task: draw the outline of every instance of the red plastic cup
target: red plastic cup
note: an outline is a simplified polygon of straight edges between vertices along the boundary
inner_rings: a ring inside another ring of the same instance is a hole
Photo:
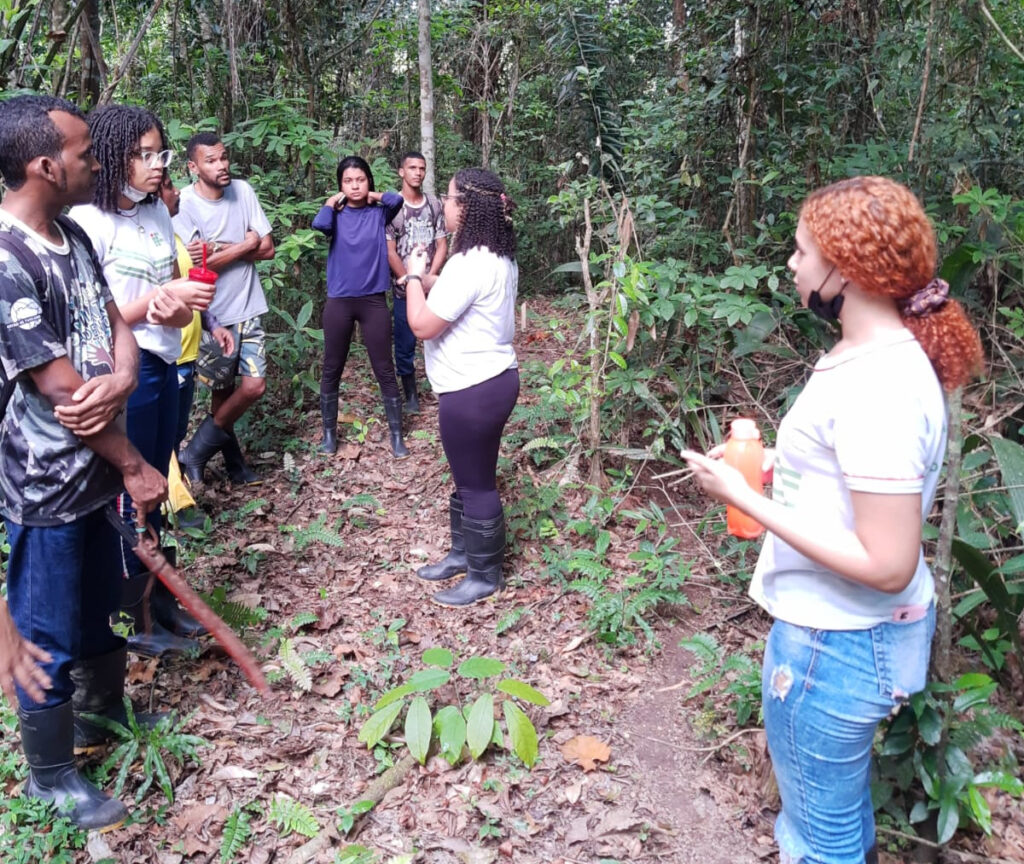
[[[212,285],[216,283],[218,276],[217,272],[211,270],[203,266],[190,268],[188,272],[188,279]]]

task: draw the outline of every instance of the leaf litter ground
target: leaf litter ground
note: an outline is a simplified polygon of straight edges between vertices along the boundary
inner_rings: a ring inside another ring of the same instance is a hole
[[[699,702],[688,698],[695,658],[676,644],[696,632],[712,632],[725,651],[749,650],[766,632],[767,620],[743,598],[741,588],[722,586],[695,567],[687,605],[662,609],[656,628],[663,652],[651,654],[636,648],[612,654],[587,634],[585,599],[545,577],[536,542],[519,541],[505,563],[509,587],[498,599],[459,611],[429,603],[434,586],[415,579],[414,568],[445,553],[450,480],[437,437],[436,398],[426,394],[421,415],[405,419],[411,458],[397,463],[390,455],[382,416],[370,424],[364,443],[350,436],[333,459],[318,455],[319,417],[310,411],[281,436],[292,440],[255,460],[264,484],[236,490],[214,479],[197,497],[216,520],[209,538],[183,541],[190,580],[207,591],[223,585],[230,600],[266,610],[266,621],[247,633],[269,673],[279,676],[270,698],[260,698],[212,645],[197,659],[134,662],[130,678],[134,701],[193,714],[187,730],[209,741],[196,763],[172,769],[176,800],[168,807],[152,792],[136,809],[140,822],[94,841],[78,860],[175,863],[220,861],[225,825],[235,810],[246,807],[251,834],[231,860],[243,862],[330,862],[350,842],[370,847],[381,860],[416,849],[419,862],[661,862],[731,864],[777,859],[770,835],[776,800],[761,731],[741,732],[712,719]],[[551,699],[551,706],[528,711],[540,735],[540,757],[532,772],[504,751],[490,750],[480,762],[451,765],[436,756],[404,773],[370,813],[352,816],[387,764],[403,762],[400,748],[382,763],[356,739],[370,705],[421,667],[420,655],[431,646],[449,648],[459,660],[475,654],[495,657]],[[700,519],[703,502],[688,502],[669,488],[637,484],[633,498],[653,497],[676,515],[684,555],[698,561],[708,552],[688,526]],[[343,410],[366,424],[380,413],[363,351],[355,350],[346,375]],[[316,820],[305,835],[285,832],[269,817],[273,802],[291,799],[304,805]],[[556,360],[563,350],[541,330],[520,335],[520,360]],[[516,477],[536,473],[522,454],[505,449],[500,470],[507,503]],[[276,647],[285,637],[309,674],[307,691],[289,674]],[[562,503],[578,513],[584,494],[566,486]],[[636,544],[629,529],[612,539],[624,554]],[[346,812],[354,827],[346,838],[338,833]],[[524,386],[520,405],[535,403],[538,397]],[[537,321],[560,315],[545,305]]]

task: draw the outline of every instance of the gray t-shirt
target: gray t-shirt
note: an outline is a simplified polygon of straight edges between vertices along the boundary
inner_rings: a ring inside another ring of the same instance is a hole
[[[0,249],[0,361],[7,379],[18,382],[0,424],[0,514],[21,525],[50,526],[74,521],[111,501],[123,488],[120,473],[56,420],[51,403],[38,391],[28,371],[65,356],[84,380],[114,372],[113,339],[106,305],[114,301],[94,257],[83,243],[69,235],[60,246],[54,245],[5,212],[0,212],[0,228],[20,237],[39,260],[47,280],[42,295],[32,277],[9,251]]]
[[[261,237],[271,234],[271,226],[251,186],[245,180],[233,179],[220,200],[210,201],[198,195],[194,185],[186,187],[181,193],[179,213],[173,219],[174,231],[186,244],[197,237],[211,244],[215,241],[226,242],[241,242],[247,231],[253,230]],[[236,261],[219,273],[215,296],[208,309],[225,327],[251,319],[267,312],[268,308],[254,262]]]

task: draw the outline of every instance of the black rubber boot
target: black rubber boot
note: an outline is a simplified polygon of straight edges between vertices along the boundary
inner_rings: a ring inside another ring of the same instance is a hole
[[[86,752],[115,738],[113,731],[82,715],[97,715],[128,726],[127,713],[123,702],[127,659],[127,648],[123,647],[113,652],[79,661],[71,668],[70,675],[75,687],[72,702],[74,714],[74,753]],[[159,713],[134,712],[135,721],[142,728],[153,728],[164,715]]]
[[[441,605],[459,607],[470,605],[495,593],[504,587],[502,569],[506,540],[503,514],[493,519],[477,520],[464,517],[462,523],[467,563],[466,577],[453,587],[434,594],[432,599]]]
[[[415,373],[410,373],[401,376],[401,380],[405,399],[404,408],[404,412],[408,414],[418,414],[420,411],[415,377]]]
[[[338,390],[328,393],[320,392],[320,407],[323,429],[323,440],[319,451],[325,454],[333,454],[337,452],[338,444],[337,432],[338,420],[339,401]]]
[[[229,478],[234,485],[256,485],[262,483],[260,477],[252,471],[246,463],[238,440],[233,429],[225,431],[228,437],[221,450],[224,457],[225,465]]]
[[[224,430],[217,427],[211,415],[207,415],[203,422],[197,429],[183,455],[181,466],[190,482],[195,485],[203,483],[203,474],[207,462],[229,442],[231,436]]]
[[[180,604],[171,591],[158,579],[154,579],[150,597],[151,608],[157,622],[176,635],[190,637],[206,636],[208,631],[185,609]],[[161,549],[164,556],[173,568],[177,566],[177,548],[172,546]]]
[[[195,640],[178,636],[166,629],[157,619],[151,604],[150,580],[157,581],[149,572],[123,579],[120,621],[127,619],[133,629],[133,634],[127,637],[128,649],[135,653],[143,656],[158,657],[170,654],[198,654],[200,644]]]
[[[401,397],[385,397],[383,401],[388,424],[390,441],[394,457],[399,460],[409,457],[410,452],[405,445],[402,436],[402,402]]]
[[[879,864],[879,856],[877,842],[865,853],[865,864]]]
[[[74,723],[72,702],[67,702],[53,708],[30,712],[20,712],[22,746],[31,771],[24,787],[24,796],[54,802],[81,829],[104,832],[119,827],[128,816],[128,811],[122,803],[102,792],[82,776],[75,767],[73,751],[74,737]]]
[[[451,547],[445,558],[435,564],[429,564],[419,568],[416,572],[416,577],[429,581],[440,581],[465,573],[467,566],[466,552],[462,528],[463,516],[463,502],[453,493],[450,498],[449,511],[451,538]]]

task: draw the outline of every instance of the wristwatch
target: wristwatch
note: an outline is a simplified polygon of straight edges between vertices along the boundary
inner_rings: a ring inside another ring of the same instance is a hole
[[[212,245],[212,250],[211,250],[213,254],[217,254],[221,249],[221,245],[219,241],[215,240]]]

